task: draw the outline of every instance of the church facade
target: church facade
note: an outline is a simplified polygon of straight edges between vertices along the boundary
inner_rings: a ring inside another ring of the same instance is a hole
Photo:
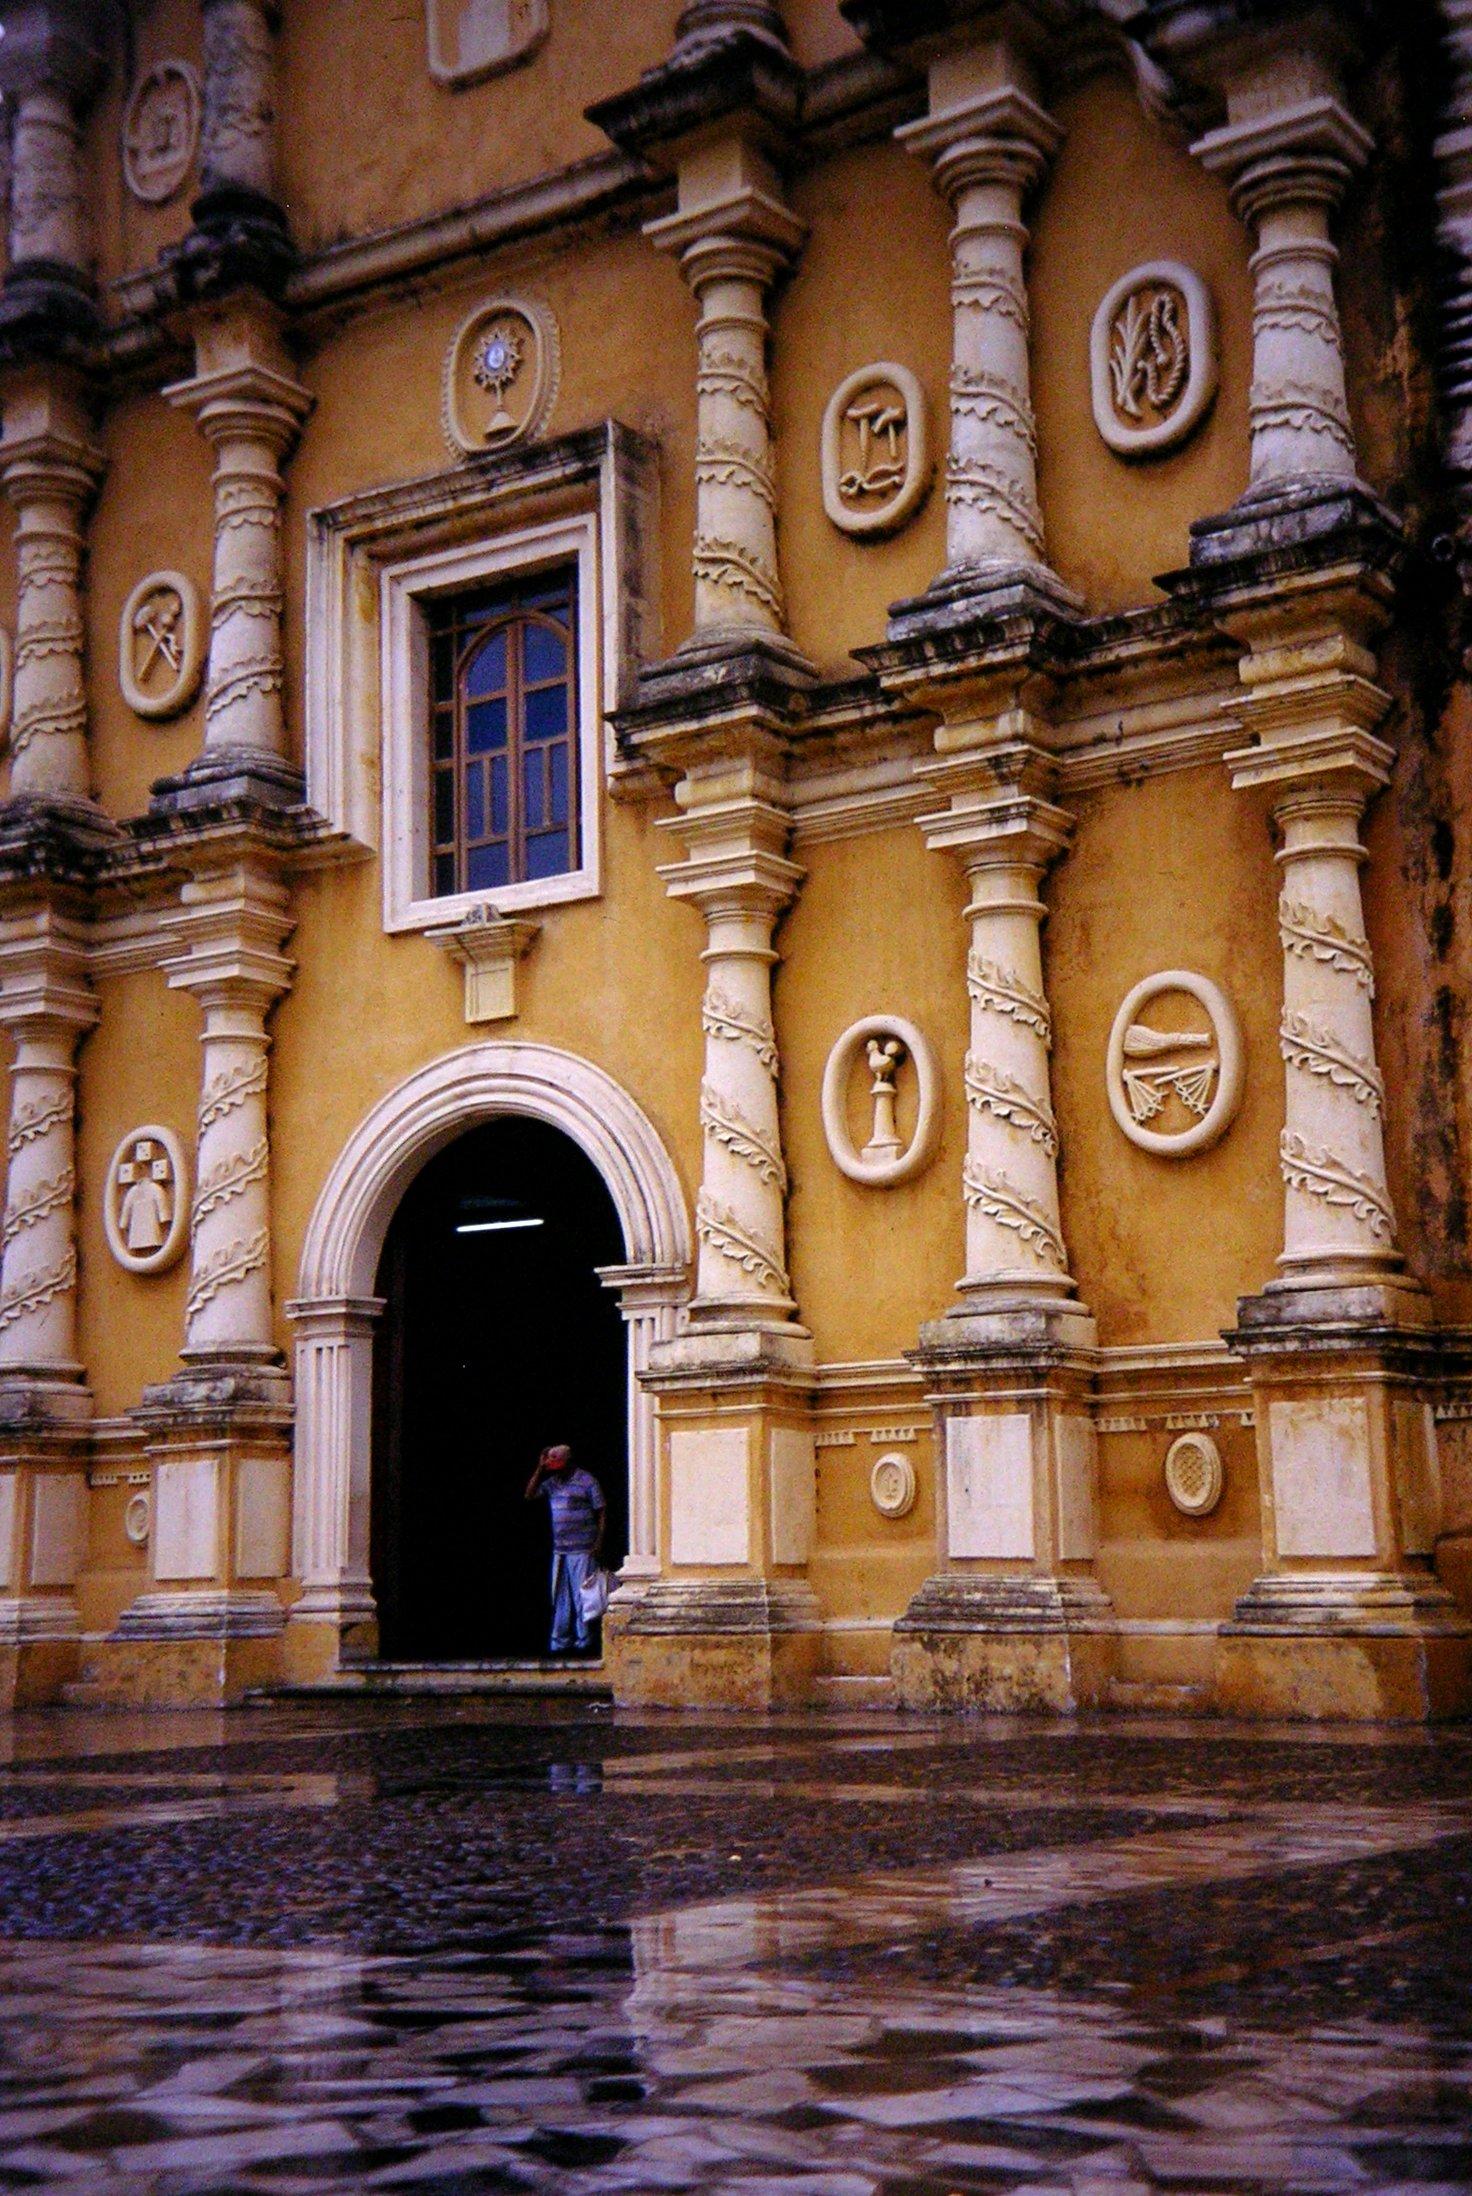
[[[547,1642],[546,1519],[523,1492],[540,1448],[564,1440],[604,1485],[616,1588],[603,1629],[603,1679],[627,1703],[1203,1710],[1255,1716],[1442,1718],[1472,1707],[1472,1106],[1463,1047],[1472,982],[1472,761],[1465,581],[1472,566],[1472,10],[1247,0],[483,0],[2,0],[9,251],[0,298],[0,482],[14,526],[1,562],[0,1017],[12,1049],[0,1297],[0,1700],[184,1704],[541,1659]]]

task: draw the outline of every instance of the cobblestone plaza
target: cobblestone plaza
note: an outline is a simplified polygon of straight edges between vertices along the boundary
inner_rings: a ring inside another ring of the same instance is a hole
[[[363,2191],[740,2191],[759,2196],[880,2196],[1397,2191],[1436,2196],[1472,2185],[1472,1734],[997,1720],[967,1725],[885,1717],[640,1717],[589,1702],[283,1704],[230,1717],[19,1719],[0,1788],[0,2187],[208,2196]]]

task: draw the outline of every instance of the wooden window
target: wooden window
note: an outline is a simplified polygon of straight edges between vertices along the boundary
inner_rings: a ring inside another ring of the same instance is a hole
[[[482,891],[564,874],[578,867],[576,636],[576,573],[569,568],[427,602],[431,715],[430,828],[434,896]]]

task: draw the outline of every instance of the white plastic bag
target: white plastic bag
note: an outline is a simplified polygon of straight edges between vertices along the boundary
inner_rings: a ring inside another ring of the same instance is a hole
[[[611,1578],[609,1572],[595,1564],[587,1573],[578,1592],[584,1623],[595,1623],[601,1620],[607,1608],[611,1587]]]

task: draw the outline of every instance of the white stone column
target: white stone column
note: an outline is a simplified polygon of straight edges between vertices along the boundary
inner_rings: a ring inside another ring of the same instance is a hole
[[[274,202],[276,197],[275,146],[276,35],[280,10],[269,0],[204,0],[204,95],[201,140],[202,194],[240,190]]]
[[[85,975],[85,937],[80,927],[47,911],[7,923],[0,933],[0,1021],[11,1031],[15,1045],[7,1138],[8,1166],[0,1275],[0,1384],[79,1385],[82,1375],[77,1353],[76,1296],[75,1056],[79,1040],[97,1021],[98,1007]]]
[[[1045,565],[1044,533],[1036,480],[1036,440],[1030,390],[1028,295],[1025,274],[1024,199],[1044,171],[1063,134],[1033,98],[1030,76],[1020,60],[1001,49],[983,47],[936,65],[930,73],[930,113],[896,132],[902,144],[933,162],[935,183],[953,208],[952,253],[953,346],[950,453],[947,474],[947,577]]]
[[[981,1310],[1018,1301],[1068,1300],[1074,1296],[1061,1225],[1057,1173],[1058,1138],[1050,1096],[1051,1015],[1044,986],[1040,928],[1047,913],[1039,891],[1045,870],[1068,843],[1073,823],[1067,812],[1035,792],[978,792],[992,766],[966,754],[927,766],[927,780],[952,796],[952,805],[919,819],[929,847],[957,856],[968,878],[970,1044],[965,1066],[967,1149],[963,1172],[968,1266],[960,1286],[966,1310]]]
[[[68,280],[84,290],[91,287],[93,255],[83,160],[82,113],[104,76],[106,28],[95,0],[12,0],[5,10],[4,37],[0,42],[0,87],[10,108],[9,282],[18,274],[52,282]]]
[[[291,1303],[286,1307],[295,1331],[294,1386],[296,1412],[292,1567],[303,1589],[292,1610],[292,1622],[332,1627],[338,1643],[375,1620],[370,1560],[370,1491],[372,1442],[373,1336],[385,1305],[379,1298],[343,1298]]]
[[[196,330],[196,375],[164,392],[174,404],[192,412],[215,453],[215,527],[211,627],[205,711],[205,759],[255,755],[281,762],[287,749],[283,702],[282,464],[313,401],[292,377],[274,312],[261,303],[236,303],[219,313],[202,316]]]
[[[270,1172],[266,1014],[289,985],[293,965],[279,950],[292,925],[287,892],[279,880],[244,866],[186,884],[180,925],[186,950],[163,965],[170,988],[188,991],[198,999],[204,1016],[195,1193],[191,1227],[191,1278],[186,1304],[186,1339],[181,1354],[188,1364],[273,1365],[280,1362],[272,1331],[270,1272]]]
[[[1304,480],[1354,482],[1357,457],[1348,410],[1334,272],[1338,255],[1330,236],[1330,217],[1352,176],[1373,149],[1370,136],[1341,103],[1333,74],[1306,53],[1282,51],[1257,63],[1228,84],[1228,123],[1200,139],[1193,148],[1208,170],[1229,180],[1235,209],[1255,234],[1254,372],[1250,395],[1252,488],[1258,490]]]
[[[805,227],[783,204],[777,176],[760,154],[744,142],[734,142],[681,169],[679,211],[649,225],[646,232],[660,248],[675,252],[700,306],[698,337],[694,644],[726,645],[784,634],[786,620],[776,541],[776,496],[767,369],[766,296],[779,271],[798,254]]]
[[[599,1268],[599,1279],[616,1294],[628,1329],[629,1375],[628,1447],[630,1492],[627,1554],[620,1575],[626,1581],[653,1577],[659,1574],[658,1439],[655,1398],[642,1383],[641,1375],[650,1365],[653,1348],[675,1336],[677,1308],[684,1300],[689,1278],[684,1266],[619,1266]]]
[[[697,1203],[697,1285],[689,1316],[696,1324],[747,1327],[786,1324],[796,1310],[789,1288],[785,1250],[786,1169],[782,1153],[778,1098],[779,1063],[771,1006],[772,939],[777,917],[797,892],[803,872],[784,857],[791,822],[750,767],[732,764],[707,788],[696,771],[679,788],[685,812],[665,825],[686,846],[686,858],[659,870],[672,897],[692,901],[706,918],[706,982],[702,1011],[706,1053],[701,1091],[702,1177]]]
[[[0,450],[0,484],[16,512],[17,603],[11,738],[11,795],[83,803],[90,795],[81,582],[85,514],[102,471],[102,455],[92,444],[76,378],[62,368],[36,368],[7,382]]]

